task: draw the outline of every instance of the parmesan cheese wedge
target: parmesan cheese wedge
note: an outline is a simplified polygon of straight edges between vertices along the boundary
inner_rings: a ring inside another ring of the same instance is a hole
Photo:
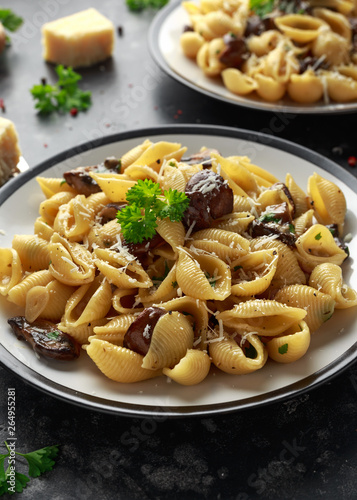
[[[44,24],[42,28],[42,41],[44,49],[43,56],[46,61],[66,66],[77,67],[85,67],[90,66],[106,59],[112,55],[114,47],[114,25],[103,15],[93,8],[88,9],[60,19]]]
[[[0,186],[4,184],[13,174],[18,171],[16,166],[19,161],[21,153],[18,142],[18,136],[13,122],[7,119],[0,117]]]

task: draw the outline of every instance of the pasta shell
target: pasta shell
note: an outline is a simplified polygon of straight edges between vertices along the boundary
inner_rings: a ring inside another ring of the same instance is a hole
[[[212,299],[223,300],[230,295],[231,281],[231,275],[229,267],[220,259],[211,255],[199,255],[194,252],[181,248],[179,250],[179,254],[176,271],[176,279],[180,288],[183,293],[196,299],[207,300]]]
[[[221,75],[225,86],[229,91],[235,94],[244,96],[249,94],[258,88],[258,84],[255,79],[242,72],[236,68],[229,68],[221,70]]]
[[[335,302],[333,298],[326,294],[318,291],[314,288],[304,285],[290,285],[283,288],[275,295],[275,300],[284,304],[304,310],[307,315],[303,318],[309,328],[311,333],[315,332],[321,325],[331,317],[334,311]]]
[[[251,296],[260,294],[268,288],[273,278],[277,268],[278,258],[278,252],[272,249],[270,250],[263,250],[251,253],[236,260],[230,265],[233,272],[232,277],[232,281],[231,294],[239,296]]]
[[[25,318],[30,324],[38,318],[43,318],[51,321],[58,322],[61,318],[68,300],[74,291],[74,288],[64,284],[56,280],[53,280],[45,286],[36,286],[30,289],[26,295]]]
[[[182,223],[177,221],[171,221],[167,218],[163,219],[157,219],[157,226],[156,230],[159,235],[171,246],[175,253],[175,257],[177,254],[177,248],[183,245],[185,240],[185,235],[186,231]]]
[[[113,294],[112,299],[112,305],[114,309],[118,312],[122,314],[128,314],[142,311],[144,307],[138,307],[134,306],[137,302],[137,298],[138,289],[116,289]]]
[[[357,305],[357,292],[348,286],[344,282],[342,274],[342,269],[337,265],[329,263],[323,263],[315,267],[310,276],[309,283],[310,286],[325,294],[330,295],[335,302],[335,309],[342,309],[352,307]]]
[[[256,299],[243,302],[237,305],[231,310],[221,312],[215,317],[219,320],[222,320],[224,325],[233,328],[239,332],[251,332],[266,336],[273,336],[281,334],[293,324],[304,319],[307,313],[304,309],[294,305],[286,305],[274,300],[265,300]]]
[[[234,232],[240,234],[244,234],[250,224],[255,218],[250,212],[240,212],[236,213],[233,213],[223,217],[212,222],[212,226],[226,231]],[[236,200],[236,196],[234,199]]]
[[[195,385],[203,381],[209,373],[211,362],[210,357],[203,351],[192,349],[188,349],[186,354],[173,369],[163,367],[163,374],[178,383],[186,386]]]
[[[180,38],[180,45],[183,52],[185,56],[190,58],[195,59],[199,50],[206,40],[198,33],[194,32],[184,32]]]
[[[319,34],[322,27],[328,26],[323,20],[304,14],[287,14],[289,15],[280,16],[275,19],[275,23],[278,29],[288,36],[293,41],[301,43],[308,43],[316,39]]]
[[[75,327],[61,323],[58,324],[58,328],[72,337],[78,342],[82,345],[87,343],[90,337],[94,336],[93,331],[95,327],[105,324],[107,320],[104,318],[100,318],[102,319],[95,320],[88,323],[83,323]]]
[[[60,192],[68,192],[74,195],[76,194],[76,191],[70,186],[67,183],[63,178],[47,178],[39,176],[35,178],[47,199]]]
[[[17,251],[11,248],[0,248],[0,295],[6,296],[11,289],[19,283],[22,277],[22,267],[20,259]]]
[[[193,328],[186,316],[179,312],[174,311],[170,314],[165,314],[159,318],[154,328],[148,352],[143,358],[142,367],[148,369],[156,370],[166,367],[171,367],[175,365],[185,356],[187,349],[192,348],[193,342]]]
[[[44,219],[41,218],[43,217],[38,217],[35,222],[34,227],[34,234],[38,236],[38,237],[47,241],[51,241],[50,240],[54,232],[53,228],[46,223]]]
[[[52,226],[60,206],[69,202],[75,195],[70,192],[58,192],[48,199],[44,201],[40,204],[39,210],[39,214],[45,222]]]
[[[136,319],[136,315],[132,314],[122,314],[122,315],[112,318],[109,322],[105,322],[104,324],[96,326],[93,329],[94,334],[97,339],[105,340],[117,345],[123,345],[124,336],[127,331],[129,327]]]
[[[311,209],[306,212],[295,219],[294,218],[293,224],[295,228],[295,235],[298,237],[302,235],[304,233],[313,225],[314,221],[313,216],[314,218],[314,211],[315,210]]]
[[[286,332],[280,336],[273,338],[267,342],[266,346],[269,357],[275,361],[282,363],[290,363],[299,359],[305,355],[309,347],[311,338],[310,332],[308,326],[305,321],[301,321],[295,327],[291,327],[288,332]]]
[[[287,86],[287,91],[290,97],[295,101],[301,103],[305,103],[309,104],[314,103],[320,100],[324,93],[324,87],[322,82],[320,78],[314,74],[313,70],[309,70],[301,74],[292,74],[289,82]]]
[[[138,145],[131,149],[123,155],[122,154],[121,161],[121,172],[124,172],[128,166],[134,163],[144,152],[147,149],[153,144],[150,140],[146,139],[143,143]]]
[[[141,367],[143,357],[138,353],[122,347],[114,345],[106,341],[98,339],[92,339],[86,348],[86,352],[105,376],[117,382],[126,383],[131,383],[149,379],[161,375],[161,370],[148,370]]]
[[[148,288],[152,286],[152,282],[147,274],[142,267],[136,260],[128,261],[127,257],[115,251],[111,250],[96,248],[93,253],[94,259],[94,263],[104,276],[108,279],[109,283],[112,283],[120,288]]]
[[[16,285],[11,288],[8,293],[8,300],[24,308],[26,304],[26,298],[27,294],[33,287],[40,286],[46,286],[49,282],[53,280],[53,276],[51,274],[48,270],[44,270],[35,272],[28,275],[20,282]]]
[[[297,239],[296,244],[297,253],[296,254],[301,266],[306,272],[311,272],[319,264],[327,262],[339,265],[347,258],[347,254],[337,245],[332,234],[326,226],[320,224],[316,224],[311,227]]]
[[[54,278],[63,283],[69,285],[81,285],[92,282],[94,280],[95,272],[95,267],[92,262],[91,254],[81,245],[78,243],[68,241],[56,233],[55,232],[48,245],[49,259],[51,262],[49,270]]]
[[[22,265],[22,270],[32,272],[47,269],[51,259],[47,241],[35,235],[15,235],[12,242],[12,247],[17,253]]]
[[[267,75],[258,73],[253,77],[257,83],[256,93],[263,99],[269,102],[275,102],[281,99],[284,95],[286,91],[286,85],[285,81],[279,81],[270,75]]]
[[[344,195],[341,190],[337,185],[315,173],[308,179],[308,193],[311,198],[316,218],[322,225],[334,224],[338,224],[340,234],[342,234],[343,230],[344,219],[346,214],[346,201]]]
[[[222,260],[226,259],[231,260],[247,254],[249,250],[249,240],[234,232],[227,231],[220,229],[209,228],[198,231],[192,235],[193,245],[195,247],[216,255]]]
[[[293,199],[295,208],[295,212],[294,214],[296,218],[303,214],[311,208],[310,205],[309,200],[307,196],[303,190],[298,186],[291,174],[287,173],[285,181],[285,184],[289,191]]]
[[[216,342],[209,343],[209,353],[214,365],[221,370],[227,373],[241,375],[250,373],[262,368],[266,363],[268,356],[267,351],[257,335],[252,334],[248,336],[249,343],[255,348],[257,354],[254,359],[247,357],[243,351],[242,347],[234,340],[227,337],[223,338],[223,340]]]
[[[126,201],[126,195],[129,189],[134,186],[138,182],[127,176],[124,174],[100,173],[93,173],[89,173],[89,174],[99,186],[112,203],[121,202]]]
[[[140,299],[146,308],[147,307],[155,303],[165,302],[174,298],[178,295],[176,290],[178,285],[176,281],[176,265],[173,265],[165,278],[161,281],[155,283],[155,279],[154,276],[151,276],[154,286],[150,288],[140,289],[139,294]],[[164,270],[160,270],[160,276],[164,276]],[[155,269],[157,269],[157,265],[155,262]]]

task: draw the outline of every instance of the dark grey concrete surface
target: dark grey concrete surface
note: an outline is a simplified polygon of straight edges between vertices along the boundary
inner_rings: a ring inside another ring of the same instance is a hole
[[[7,388],[16,388],[16,430],[18,450],[28,452],[48,445],[60,444],[60,453],[55,468],[38,479],[33,479],[21,495],[22,500],[117,499],[127,500],[198,499],[246,500],[253,499],[311,500],[320,498],[347,500],[357,498],[357,369],[356,364],[332,380],[298,397],[255,409],[214,417],[177,419],[129,418],[98,413],[60,401],[31,387],[12,373],[0,368],[0,446],[7,436]],[[263,130],[308,147],[334,160],[355,176],[357,171],[347,164],[348,156],[357,155],[356,114],[328,116],[285,116],[242,108],[213,100],[181,85],[164,74],[150,57],[146,36],[155,12],[129,13],[123,0],[45,0],[39,1],[9,0],[6,4],[25,18],[26,22],[13,40],[13,44],[0,59],[0,98],[4,99],[6,111],[3,115],[13,120],[19,133],[22,152],[32,167],[60,152],[88,141],[122,131],[175,123],[219,124],[259,131]],[[83,77],[82,87],[93,92],[93,107],[76,117],[53,115],[43,119],[36,114],[29,88],[43,77],[54,82],[54,68],[42,61],[40,27],[43,22],[78,11],[92,5],[123,28],[123,36],[117,36],[113,59],[81,73]],[[152,76],[150,90],[146,84],[148,75]]]

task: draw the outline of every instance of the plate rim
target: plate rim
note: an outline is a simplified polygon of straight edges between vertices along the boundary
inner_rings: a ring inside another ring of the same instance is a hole
[[[236,96],[238,100],[234,100],[199,86],[185,78],[170,67],[160,50],[159,43],[159,38],[162,26],[169,14],[180,6],[182,0],[174,0],[161,9],[154,18],[150,26],[148,34],[148,45],[151,56],[161,69],[169,76],[175,80],[197,92],[222,102],[260,111],[275,113],[295,113],[299,115],[349,114],[357,112],[357,103],[335,103],[318,107],[310,106],[301,104],[296,106],[291,104],[281,105],[276,102],[260,101],[249,100],[243,96]]]
[[[118,402],[86,394],[63,386],[49,379],[19,361],[0,343],[0,364],[5,368],[33,387],[49,395],[66,402],[92,410],[113,414],[131,417],[174,418],[191,417],[224,414],[243,410],[252,409],[296,396],[321,385],[344,371],[357,360],[357,341],[338,358],[316,372],[298,381],[276,390],[256,396],[230,402],[193,406],[155,406]],[[178,124],[170,124],[160,126],[131,130],[110,135],[72,147],[47,159],[11,180],[0,189],[0,206],[19,188],[40,173],[61,162],[85,151],[89,151],[98,147],[130,139],[152,137],[160,135],[204,135],[243,139],[278,149],[294,155],[313,164],[334,175],[357,193],[357,179],[342,167],[328,158],[305,147],[287,140],[252,130],[212,125]]]

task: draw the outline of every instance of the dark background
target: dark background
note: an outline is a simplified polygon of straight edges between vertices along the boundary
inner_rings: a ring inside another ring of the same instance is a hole
[[[7,388],[16,388],[16,430],[18,451],[28,452],[49,445],[60,444],[60,453],[54,470],[31,482],[21,495],[21,499],[149,499],[213,499],[236,500],[261,499],[353,499],[357,497],[357,366],[355,365],[332,380],[296,398],[255,409],[214,417],[176,419],[156,418],[134,419],[97,413],[55,399],[32,388],[13,374],[0,368],[0,444],[7,438]],[[19,134],[22,152],[31,167],[60,152],[88,141],[123,131],[165,124],[182,123],[215,124],[267,132],[306,146],[334,160],[355,176],[357,172],[347,162],[349,156],[357,156],[356,114],[288,116],[247,109],[214,100],[181,85],[164,74],[153,61],[148,50],[147,33],[155,12],[130,13],[123,0],[45,0],[41,1],[9,0],[4,4],[25,18],[25,24],[13,38],[13,45],[0,58],[0,98],[4,99],[6,110],[2,115],[14,121]],[[117,35],[113,59],[81,72],[83,79],[81,87],[92,91],[93,106],[76,117],[55,115],[41,119],[35,112],[29,88],[46,76],[49,82],[55,82],[54,68],[42,61],[40,26],[45,22],[89,7],[94,6],[123,30],[122,36]],[[155,83],[150,91],[143,87],[149,73]],[[1,212],[0,219],[8,215]]]

